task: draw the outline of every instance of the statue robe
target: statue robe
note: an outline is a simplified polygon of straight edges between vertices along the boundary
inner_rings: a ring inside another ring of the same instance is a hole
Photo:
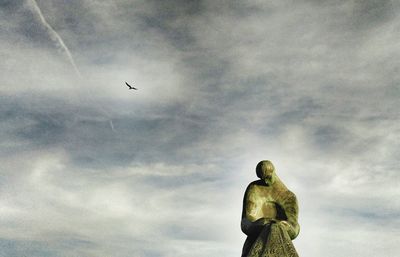
[[[255,181],[250,184],[246,191],[243,203],[243,209],[241,226],[244,233],[248,236],[243,247],[242,257],[299,257],[291,241],[298,236],[299,230],[299,225],[297,221],[298,215],[298,206],[296,196],[277,178],[274,184],[266,188],[262,180]],[[271,211],[265,211],[265,204],[273,204],[275,207],[275,211],[271,213]],[[265,225],[261,220],[265,217],[272,220]],[[286,221],[290,226],[283,226],[279,221]]]

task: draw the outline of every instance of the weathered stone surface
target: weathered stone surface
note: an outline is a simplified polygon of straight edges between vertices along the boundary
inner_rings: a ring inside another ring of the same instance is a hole
[[[277,176],[273,164],[269,161],[261,161],[256,168],[257,176],[261,179],[251,182],[246,190],[243,202],[243,206],[241,226],[243,232],[248,236],[243,246],[242,257],[299,257],[291,241],[296,238],[299,233],[300,228],[298,222],[298,206],[296,197],[282,182]]]

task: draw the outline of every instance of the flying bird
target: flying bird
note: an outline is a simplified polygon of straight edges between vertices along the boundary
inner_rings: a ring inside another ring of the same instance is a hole
[[[137,90],[137,88],[133,87],[126,82],[125,83],[129,88],[130,91],[132,89]]]

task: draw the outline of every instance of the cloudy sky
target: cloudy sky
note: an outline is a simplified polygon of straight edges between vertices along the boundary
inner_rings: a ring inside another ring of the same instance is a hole
[[[255,165],[262,159],[272,160],[281,179],[298,197],[300,210],[299,219],[301,231],[294,243],[300,256],[316,257],[351,256],[399,256],[400,216],[400,176],[399,172],[400,138],[400,2],[392,0],[273,0],[269,1],[181,0],[53,0],[0,0],[0,257],[181,257],[240,256],[245,237],[240,228],[242,198],[246,186],[255,179]],[[128,90],[123,81],[131,82],[139,91]]]

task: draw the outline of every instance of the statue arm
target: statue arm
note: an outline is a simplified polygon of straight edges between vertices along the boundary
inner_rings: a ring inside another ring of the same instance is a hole
[[[254,202],[251,199],[252,190],[251,183],[246,190],[245,195],[243,201],[243,206],[241,224],[241,228],[242,232],[249,236],[251,235],[258,234],[262,228],[267,222],[268,221],[264,218],[260,218],[256,220],[253,219],[252,211],[254,210],[255,206]]]
[[[287,220],[282,222],[286,228],[290,237],[292,240],[296,238],[299,233],[300,229],[300,227],[298,223],[298,212],[299,212],[297,200],[296,196],[291,192],[289,190],[289,194],[281,204],[285,212],[287,219]]]

